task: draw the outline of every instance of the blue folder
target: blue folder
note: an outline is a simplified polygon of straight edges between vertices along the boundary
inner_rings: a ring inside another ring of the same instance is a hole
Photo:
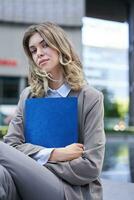
[[[65,98],[35,98],[27,99],[25,103],[25,122],[24,127],[25,127],[24,131],[25,139],[26,142],[42,146],[49,148],[54,147],[64,147],[69,144],[78,142],[78,119],[77,102],[77,98],[75,97],[69,97]]]

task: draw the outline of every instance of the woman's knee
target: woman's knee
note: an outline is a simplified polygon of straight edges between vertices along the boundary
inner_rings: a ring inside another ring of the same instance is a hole
[[[8,185],[7,181],[9,178],[10,177],[11,178],[7,171],[4,167],[0,165],[0,200],[2,200],[6,199],[7,193],[6,195],[7,189],[7,183]]]
[[[1,141],[0,142],[0,157],[2,155],[4,151],[6,146],[8,146],[8,145]],[[1,164],[1,163],[0,162],[0,164]]]
[[[14,200],[18,198],[16,198],[17,196],[16,189],[12,178],[8,171],[7,172],[6,168],[1,165],[0,166],[0,200],[4,200],[7,199],[11,200],[15,199]]]
[[[0,167],[0,182],[3,186],[7,180],[11,178],[11,177],[7,170],[6,171],[6,167],[5,169],[1,164]]]

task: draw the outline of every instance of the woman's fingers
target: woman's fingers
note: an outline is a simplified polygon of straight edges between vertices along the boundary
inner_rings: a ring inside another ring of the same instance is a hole
[[[65,147],[74,147],[72,146],[76,147],[75,146],[77,147],[84,148],[84,145],[80,143],[75,143],[71,144]]]
[[[60,148],[54,149],[54,150],[51,154],[51,156],[49,160],[63,161],[67,161],[75,159],[80,157],[83,153],[84,149],[84,145],[79,143],[74,143],[70,145],[69,145],[64,148]]]

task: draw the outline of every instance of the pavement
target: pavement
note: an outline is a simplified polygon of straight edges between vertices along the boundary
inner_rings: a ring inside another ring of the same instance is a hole
[[[117,181],[116,182],[114,181],[103,179],[102,178],[103,192],[103,200],[134,200],[134,183],[125,183]]]

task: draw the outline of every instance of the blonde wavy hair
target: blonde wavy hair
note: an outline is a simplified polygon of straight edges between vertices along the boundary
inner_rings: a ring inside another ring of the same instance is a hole
[[[38,32],[45,41],[47,45],[51,48],[56,49],[59,55],[59,62],[63,68],[63,71],[65,80],[70,86],[72,90],[77,91],[81,89],[85,83],[82,67],[82,65],[70,42],[62,28],[60,27],[56,24],[50,22],[47,22],[43,23],[30,26],[25,32],[23,39],[23,44],[24,50],[28,58],[29,64],[29,75],[28,77],[31,88],[32,95],[37,97],[41,97],[45,95],[47,91],[48,87],[48,81],[51,80],[56,81],[52,79],[51,74],[45,72],[40,70],[33,61],[31,53],[29,49],[29,40],[31,36]]]

